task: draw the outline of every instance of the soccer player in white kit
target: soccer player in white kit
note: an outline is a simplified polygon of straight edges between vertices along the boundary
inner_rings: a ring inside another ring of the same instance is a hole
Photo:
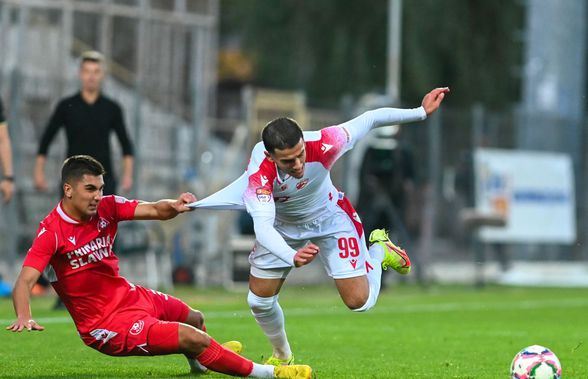
[[[333,184],[330,177],[330,169],[339,158],[372,129],[379,126],[420,121],[437,110],[449,88],[437,88],[425,95],[420,108],[408,109],[382,108],[370,111],[342,124],[304,133],[293,119],[279,118],[268,123],[262,133],[262,141],[254,147],[246,173],[240,178],[224,189],[194,204],[193,207],[224,209],[235,209],[244,206],[253,218],[256,241],[249,258],[251,264],[248,300],[252,313],[273,347],[273,353],[267,363],[278,365],[293,363],[293,355],[286,335],[284,314],[278,302],[279,291],[292,267],[299,267],[311,262],[318,254],[329,276],[333,278],[343,302],[353,311],[366,311],[375,305],[379,294],[382,268],[391,267],[403,274],[410,272],[410,260],[404,251],[391,243],[385,231],[377,228],[369,238],[373,244],[368,251],[361,222],[349,201]]]

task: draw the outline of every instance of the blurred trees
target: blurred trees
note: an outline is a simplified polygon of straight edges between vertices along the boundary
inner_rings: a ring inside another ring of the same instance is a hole
[[[367,2],[348,0],[221,0],[221,47],[228,41],[235,41],[254,60],[255,80],[256,85],[290,89],[302,89],[307,91],[309,102],[314,105],[337,107],[343,95],[359,96],[368,91],[384,93],[386,78],[387,18],[388,0],[371,0]],[[518,73],[522,64],[522,43],[518,37],[523,31],[524,9],[519,0],[490,1],[478,0],[403,0],[403,18],[401,92],[403,101],[413,104],[421,99],[423,92],[435,86],[447,85],[453,87],[452,104],[466,107],[476,102],[483,102],[494,108],[502,108],[520,99],[520,77]]]

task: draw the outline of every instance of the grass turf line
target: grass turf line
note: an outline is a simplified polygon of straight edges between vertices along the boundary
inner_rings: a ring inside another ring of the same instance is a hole
[[[586,289],[530,289],[495,287],[477,290],[466,287],[439,287],[424,291],[415,287],[392,288],[383,293],[375,310],[361,314],[347,311],[332,287],[284,287],[280,301],[285,312],[288,334],[298,362],[311,364],[318,378],[485,378],[492,379],[508,377],[510,363],[516,352],[527,345],[542,344],[552,349],[562,361],[564,378],[588,378],[588,325],[585,321],[588,313],[588,298]],[[35,298],[32,305],[35,318],[47,320],[45,331],[16,334],[5,331],[0,340],[0,377],[84,377],[88,378],[125,377],[138,378],[191,377],[183,356],[113,358],[101,354],[83,345],[65,311],[51,311],[52,298]],[[172,293],[204,312],[209,333],[220,341],[235,339],[242,341],[245,347],[244,355],[257,362],[271,353],[270,347],[247,309],[245,292],[229,293],[222,290],[208,290],[181,288]],[[10,299],[0,299],[0,319],[5,322],[14,318]],[[222,378],[222,375],[207,375],[206,378]]]

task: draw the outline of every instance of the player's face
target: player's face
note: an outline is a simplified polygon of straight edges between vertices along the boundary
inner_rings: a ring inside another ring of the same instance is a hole
[[[270,155],[270,159],[275,162],[279,169],[291,176],[298,179],[303,177],[304,173],[304,168],[306,157],[305,144],[303,139],[301,138],[298,144],[291,148],[283,149],[284,150],[277,149]]]
[[[80,71],[80,79],[82,90],[94,92],[99,90],[104,76],[104,71],[101,63],[89,61],[86,61],[81,64]]]
[[[98,205],[103,196],[104,181],[102,175],[97,176],[89,175],[83,175],[82,179],[72,184],[66,183],[64,185],[64,194],[70,206],[68,211],[75,213],[71,215],[82,220],[87,220],[96,214]]]

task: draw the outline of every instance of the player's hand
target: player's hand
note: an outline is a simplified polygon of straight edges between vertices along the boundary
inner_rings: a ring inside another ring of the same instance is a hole
[[[14,323],[7,327],[5,329],[14,332],[20,332],[26,329],[28,331],[43,331],[45,328],[37,323],[35,320],[31,319],[24,319],[18,318]]]
[[[34,177],[34,185],[37,190],[43,192],[47,191],[48,187],[48,185],[45,176],[43,172],[35,172]]]
[[[187,192],[186,193],[182,193],[173,205],[174,209],[179,213],[189,212],[194,210],[194,208],[190,208],[185,205],[198,201],[197,200],[196,196],[191,193]]]
[[[297,250],[296,254],[294,256],[294,261],[295,267],[300,267],[309,263],[316,257],[320,250],[318,246],[314,244],[310,243],[305,246]]]
[[[13,181],[9,180],[3,180],[1,181],[0,182],[0,193],[1,191],[3,197],[3,201],[6,203],[10,201],[13,195],[14,189],[14,185]]]
[[[121,189],[122,191],[127,193],[131,191],[133,184],[133,180],[132,176],[125,176],[122,178]]]
[[[422,105],[428,117],[438,109],[446,94],[450,92],[450,90],[447,86],[442,88],[438,88],[434,89],[424,96],[422,103]]]

